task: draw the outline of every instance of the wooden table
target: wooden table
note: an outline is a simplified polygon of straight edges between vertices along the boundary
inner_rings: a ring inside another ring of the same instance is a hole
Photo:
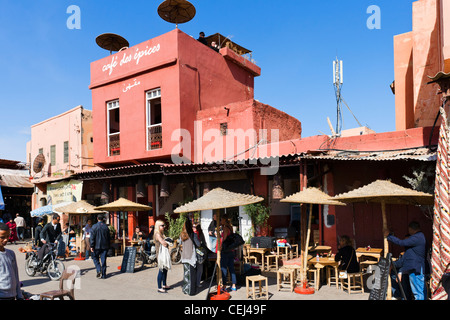
[[[367,256],[375,258],[376,258],[378,262],[382,255],[383,249],[375,248],[370,248],[370,250],[368,250],[365,248],[358,248],[356,251],[356,255],[358,259],[358,261],[361,257],[362,256]]]
[[[334,257],[319,257],[319,259],[316,258],[318,257],[308,256],[308,262],[307,260],[308,265],[312,265],[313,266],[317,269],[323,269],[323,268],[328,266],[334,268],[336,277],[337,277],[338,273],[338,268],[339,264],[340,263],[335,261]],[[318,277],[317,281],[316,290],[319,290],[318,285],[320,282],[320,271],[318,273]]]
[[[327,253],[331,253],[332,248],[329,246],[312,246],[308,248],[308,252],[316,252],[320,254]]]
[[[266,270],[264,268],[265,255],[267,252],[271,253],[269,252],[273,249],[267,248],[255,248],[251,247],[247,249],[250,256],[253,252],[254,253],[260,254],[261,258],[261,265],[262,271]]]

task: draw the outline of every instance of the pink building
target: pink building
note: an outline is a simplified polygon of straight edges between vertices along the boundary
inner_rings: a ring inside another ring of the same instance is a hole
[[[30,170],[32,179],[31,181],[35,186],[35,192],[33,196],[32,209],[45,205],[51,201],[47,193],[47,185],[57,182],[65,181],[69,181],[74,173],[93,168],[92,112],[83,108],[81,105],[75,108],[31,126],[31,140],[27,144],[27,153],[31,166]],[[52,203],[55,204],[54,198]]]

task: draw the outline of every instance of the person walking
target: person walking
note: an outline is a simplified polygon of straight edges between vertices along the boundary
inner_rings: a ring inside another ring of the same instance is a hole
[[[207,247],[206,242],[200,223],[193,225],[193,230],[196,238],[196,242],[198,241],[199,245],[197,249],[199,249],[203,254],[203,256],[199,257],[198,253],[197,256],[197,262],[196,267],[197,273],[196,271],[196,276],[197,284],[196,282],[197,289],[201,288],[201,280],[203,272],[204,266],[207,256]]]
[[[20,287],[19,275],[18,270],[16,256],[14,251],[5,248],[8,242],[10,235],[10,229],[5,223],[0,223],[0,300],[21,300],[24,298]]]
[[[12,218],[6,224],[10,229],[11,233],[10,231],[9,241],[12,243],[16,244],[17,240],[18,242],[17,231],[16,224]]]
[[[97,278],[106,279],[106,267],[107,253],[110,247],[110,232],[108,226],[104,223],[105,218],[103,214],[99,214],[97,217],[98,222],[93,226],[91,230],[90,243],[91,251],[93,254],[93,258],[97,273]]]
[[[18,212],[14,221],[16,223],[17,229],[18,237],[22,242],[24,239],[24,235],[26,224],[25,220]]]
[[[227,278],[227,271],[230,272],[232,284],[231,288],[232,292],[237,290],[236,285],[236,274],[234,266],[234,262],[235,254],[234,250],[226,251],[222,250],[221,257],[221,266],[223,286],[224,290],[226,290],[225,282]],[[221,238],[220,240],[223,245],[228,236],[230,236],[233,232],[232,226],[227,215],[223,215],[221,218],[221,225],[222,229],[221,234]]]
[[[44,227],[44,220],[41,218],[39,218],[38,223],[35,229],[35,234],[34,245],[38,247],[42,247],[43,244],[40,237],[42,231]]]
[[[181,261],[183,264],[184,275],[183,280],[183,284],[182,289],[183,293],[190,295],[194,295],[198,292],[196,287],[197,281],[196,277],[197,273],[196,266],[197,262],[196,253],[196,247],[200,246],[200,242],[197,239],[194,233],[191,221],[188,217],[185,221],[180,236],[182,243],[183,249],[181,255]]]
[[[85,259],[88,260],[92,260],[92,256],[90,248],[90,240],[92,229],[92,220],[88,218],[87,223],[83,229],[83,235],[82,240],[84,241],[86,249],[85,254]]]
[[[396,245],[407,247],[403,256],[402,273],[404,275],[408,273],[411,290],[415,300],[425,300],[427,296],[427,290],[425,284],[425,271],[426,249],[426,240],[424,235],[421,231],[419,223],[413,220],[408,226],[409,237],[402,240],[396,237],[388,230],[384,230],[384,234],[388,241]]]
[[[217,216],[215,212],[213,214],[213,219],[208,227],[208,232],[210,244],[210,248],[212,252],[216,253],[217,251],[217,236],[216,232],[217,224]]]
[[[170,256],[168,248],[169,244],[165,239],[164,231],[165,223],[161,220],[157,220],[155,224],[154,231],[154,241],[156,250],[158,265],[159,269],[157,279],[158,293],[167,293],[167,290],[171,288],[167,284],[167,274],[169,269],[171,269],[171,263]]]

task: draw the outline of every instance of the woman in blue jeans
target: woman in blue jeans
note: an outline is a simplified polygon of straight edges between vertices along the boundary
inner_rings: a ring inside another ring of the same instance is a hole
[[[224,284],[223,287],[225,291],[226,287],[225,284],[227,277],[227,268],[231,275],[232,286],[230,290],[236,291],[236,275],[234,267],[234,261],[235,255],[234,251],[226,251],[221,253],[221,262],[222,280]],[[221,219],[221,225],[222,229],[221,234],[221,241],[222,245],[226,239],[233,231],[231,224],[227,216],[225,214]]]
[[[155,224],[154,233],[154,238],[157,256],[159,252],[159,248],[161,245],[167,247],[170,245],[164,240],[164,231],[165,225],[163,221],[162,220],[158,220]],[[166,290],[171,288],[167,286],[167,277],[168,269],[166,268],[160,268],[158,274],[157,278],[158,292],[160,293],[164,293],[168,292]]]

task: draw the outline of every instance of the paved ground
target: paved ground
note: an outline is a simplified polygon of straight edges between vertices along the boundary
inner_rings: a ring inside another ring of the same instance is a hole
[[[107,258],[107,279],[97,279],[93,261],[77,261],[70,258],[63,262],[67,268],[78,268],[82,271],[75,293],[76,300],[202,300],[206,300],[209,282],[204,282],[201,290],[196,296],[190,296],[183,294],[181,289],[182,281],[182,265],[174,265],[168,274],[168,284],[172,289],[165,293],[157,293],[157,267],[147,267],[143,270],[133,273],[121,273],[118,269],[122,261],[122,256]],[[276,279],[273,273],[268,273],[269,286],[270,300],[368,300],[369,293],[348,294],[331,286],[324,285],[314,295],[300,295],[285,289],[277,292]],[[50,280],[49,278],[38,273],[34,277],[30,277],[24,272],[25,254],[17,251],[23,244],[19,243],[15,245],[9,243],[7,247],[15,252],[18,260],[19,276],[23,284],[23,290],[32,294],[58,289],[59,282]],[[231,293],[231,300],[246,300],[246,289],[244,285],[236,291]]]

